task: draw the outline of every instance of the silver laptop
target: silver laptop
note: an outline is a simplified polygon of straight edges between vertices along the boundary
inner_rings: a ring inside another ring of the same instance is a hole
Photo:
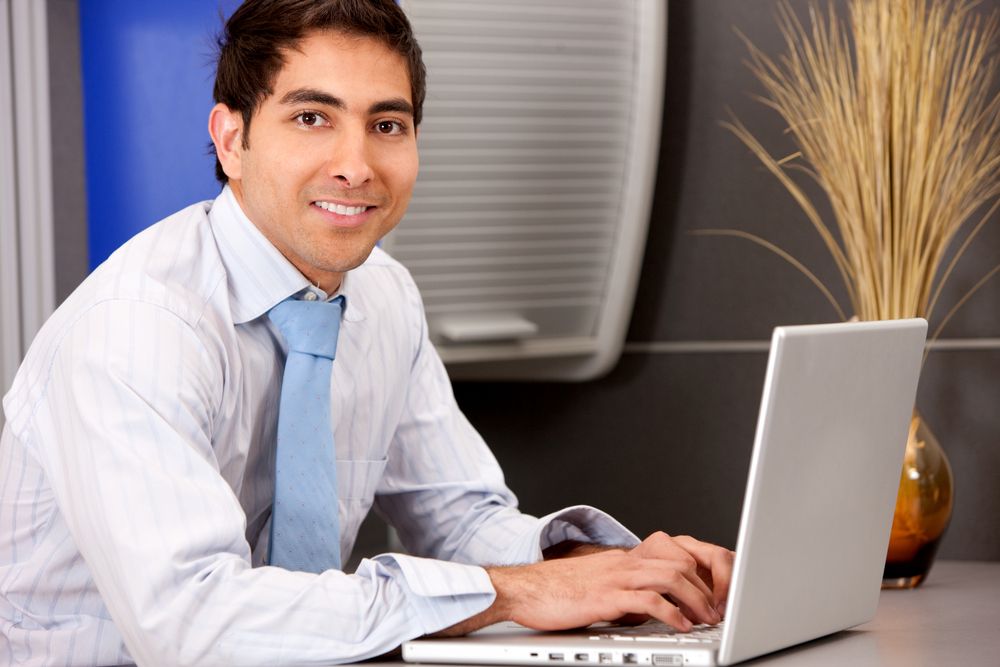
[[[696,627],[695,633],[678,633],[659,623],[636,627],[598,626],[569,632],[541,633],[512,624],[500,624],[461,638],[413,640],[403,645],[403,658],[410,662],[483,664],[642,665],[729,665],[870,621],[876,609],[911,410],[914,402],[928,324],[922,319],[778,327],[773,335],[736,549],[736,558],[725,623],[719,628]]]

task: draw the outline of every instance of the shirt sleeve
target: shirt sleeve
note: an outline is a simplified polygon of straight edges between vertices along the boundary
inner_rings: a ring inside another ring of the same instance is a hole
[[[405,640],[452,625],[488,607],[495,594],[483,569],[452,563],[426,563],[414,558],[387,556],[364,562],[354,575],[332,570],[317,575],[270,567],[250,568],[250,549],[244,535],[246,519],[237,497],[221,475],[211,442],[224,384],[231,381],[222,344],[165,308],[139,301],[113,300],[94,306],[73,324],[54,353],[39,400],[17,437],[46,470],[58,509],[132,658],[140,664],[306,665],[356,661],[389,651]]]
[[[611,517],[594,508],[579,506],[553,513],[541,519],[519,512],[516,497],[507,486],[500,467],[486,443],[458,408],[444,365],[429,339],[418,295],[412,301],[418,342],[410,377],[406,379],[408,392],[402,416],[394,434],[388,465],[376,498],[376,508],[396,528],[402,542],[412,554],[477,565],[508,565],[538,562],[544,548],[568,539],[604,544],[629,546],[638,542],[636,536]]]

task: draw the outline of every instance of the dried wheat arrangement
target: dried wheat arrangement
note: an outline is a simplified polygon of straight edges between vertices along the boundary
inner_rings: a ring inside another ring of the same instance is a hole
[[[747,40],[751,69],[767,91],[760,99],[783,117],[798,151],[776,159],[735,116],[725,124],[783,184],[821,236],[845,284],[851,311],[846,311],[811,271],[774,243],[739,230],[702,230],[697,233],[736,235],[768,247],[801,270],[819,288],[844,320],[850,313],[864,320],[932,316],[944,285],[957,262],[996,209],[1000,192],[1000,94],[996,93],[998,20],[996,14],[984,19],[969,0],[849,0],[847,21],[837,18],[832,5],[825,12],[811,3],[807,28],[786,2],[778,6],[778,19],[787,51],[775,61]],[[796,170],[815,180],[829,199],[834,224],[826,223],[792,174]],[[935,337],[959,307],[999,269],[999,264],[967,292],[939,322]]]

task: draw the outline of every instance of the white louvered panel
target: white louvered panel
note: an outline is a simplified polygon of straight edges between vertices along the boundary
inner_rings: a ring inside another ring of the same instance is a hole
[[[649,8],[662,0],[403,0],[422,48],[428,71],[428,89],[420,135],[421,171],[407,217],[386,241],[386,248],[411,270],[423,294],[432,337],[447,362],[592,353],[598,350],[609,294],[619,299],[624,284],[630,305],[635,285],[618,279],[615,264],[625,254],[635,255],[633,239],[624,254],[622,222],[630,209],[648,207],[648,194],[636,191],[628,176],[636,161],[636,140],[651,136],[636,130],[636,121],[653,109],[658,121],[659,96],[652,105],[639,94],[638,68],[650,58],[639,42],[643,16],[663,16],[661,8]],[[482,333],[485,323],[497,323],[498,336],[509,334],[516,338],[468,344],[467,332]],[[662,40],[662,19],[651,33]]]
[[[9,387],[27,345],[55,307],[55,273],[53,257],[53,194],[52,177],[46,4],[35,0],[0,0],[0,387]],[[5,418],[0,413],[0,429]]]

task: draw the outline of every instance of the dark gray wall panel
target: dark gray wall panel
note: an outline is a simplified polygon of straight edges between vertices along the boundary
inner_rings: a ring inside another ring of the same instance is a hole
[[[846,296],[830,256],[802,212],[778,182],[730,132],[719,125],[730,109],[778,156],[794,151],[778,115],[751,97],[764,91],[745,65],[747,50],[733,29],[738,29],[769,54],[777,57],[783,47],[774,21],[771,1],[702,0],[670,3],[668,66],[661,164],[648,246],[629,340],[767,339],[773,325],[836,320],[836,313],[811,283],[788,264],[765,249],[739,239],[691,236],[690,230],[712,228],[736,228],[769,238],[809,266],[847,307]],[[1000,216],[996,216],[952,277],[932,327],[977,280],[1000,261]],[[999,277],[977,294],[942,334],[947,338],[1000,336],[1000,282]],[[812,187],[813,200],[826,212],[825,197]],[[984,11],[1000,7],[996,0],[981,4]],[[798,1],[792,4],[801,11],[808,3]]]
[[[56,304],[60,303],[88,273],[88,266],[83,126],[78,11],[76,0],[48,0],[47,15],[49,34],[49,57],[53,177],[54,200],[53,204],[54,254],[56,273]]]
[[[457,395],[464,411],[493,447],[510,484],[527,512],[542,514],[572,503],[593,504],[607,510],[641,535],[657,529],[692,535],[731,546],[735,543],[766,364],[764,353],[626,355],[615,371],[599,382],[580,384],[458,384]],[[1000,509],[1000,486],[995,482],[1000,463],[995,410],[1000,395],[995,386],[1000,373],[1000,352],[932,352],[925,366],[917,404],[951,458],[957,491],[953,521],[942,547],[942,556],[963,559],[1000,559],[1000,529],[992,518]],[[842,480],[845,495],[851,493],[851,480]]]
[[[917,405],[948,455],[955,477],[955,507],[952,523],[942,543],[942,555],[955,558],[1000,560],[1000,524],[995,519],[1000,509],[1000,440],[997,406],[1000,400],[1000,350],[981,350],[977,351],[932,352],[927,359],[922,375]]]
[[[734,354],[730,355],[627,355],[608,377],[597,383],[576,384],[458,385],[457,394],[462,408],[492,446],[526,512],[543,514],[576,502],[598,506],[614,515],[640,535],[659,529],[672,533],[690,533],[726,544],[734,545],[766,362],[765,354]]]

